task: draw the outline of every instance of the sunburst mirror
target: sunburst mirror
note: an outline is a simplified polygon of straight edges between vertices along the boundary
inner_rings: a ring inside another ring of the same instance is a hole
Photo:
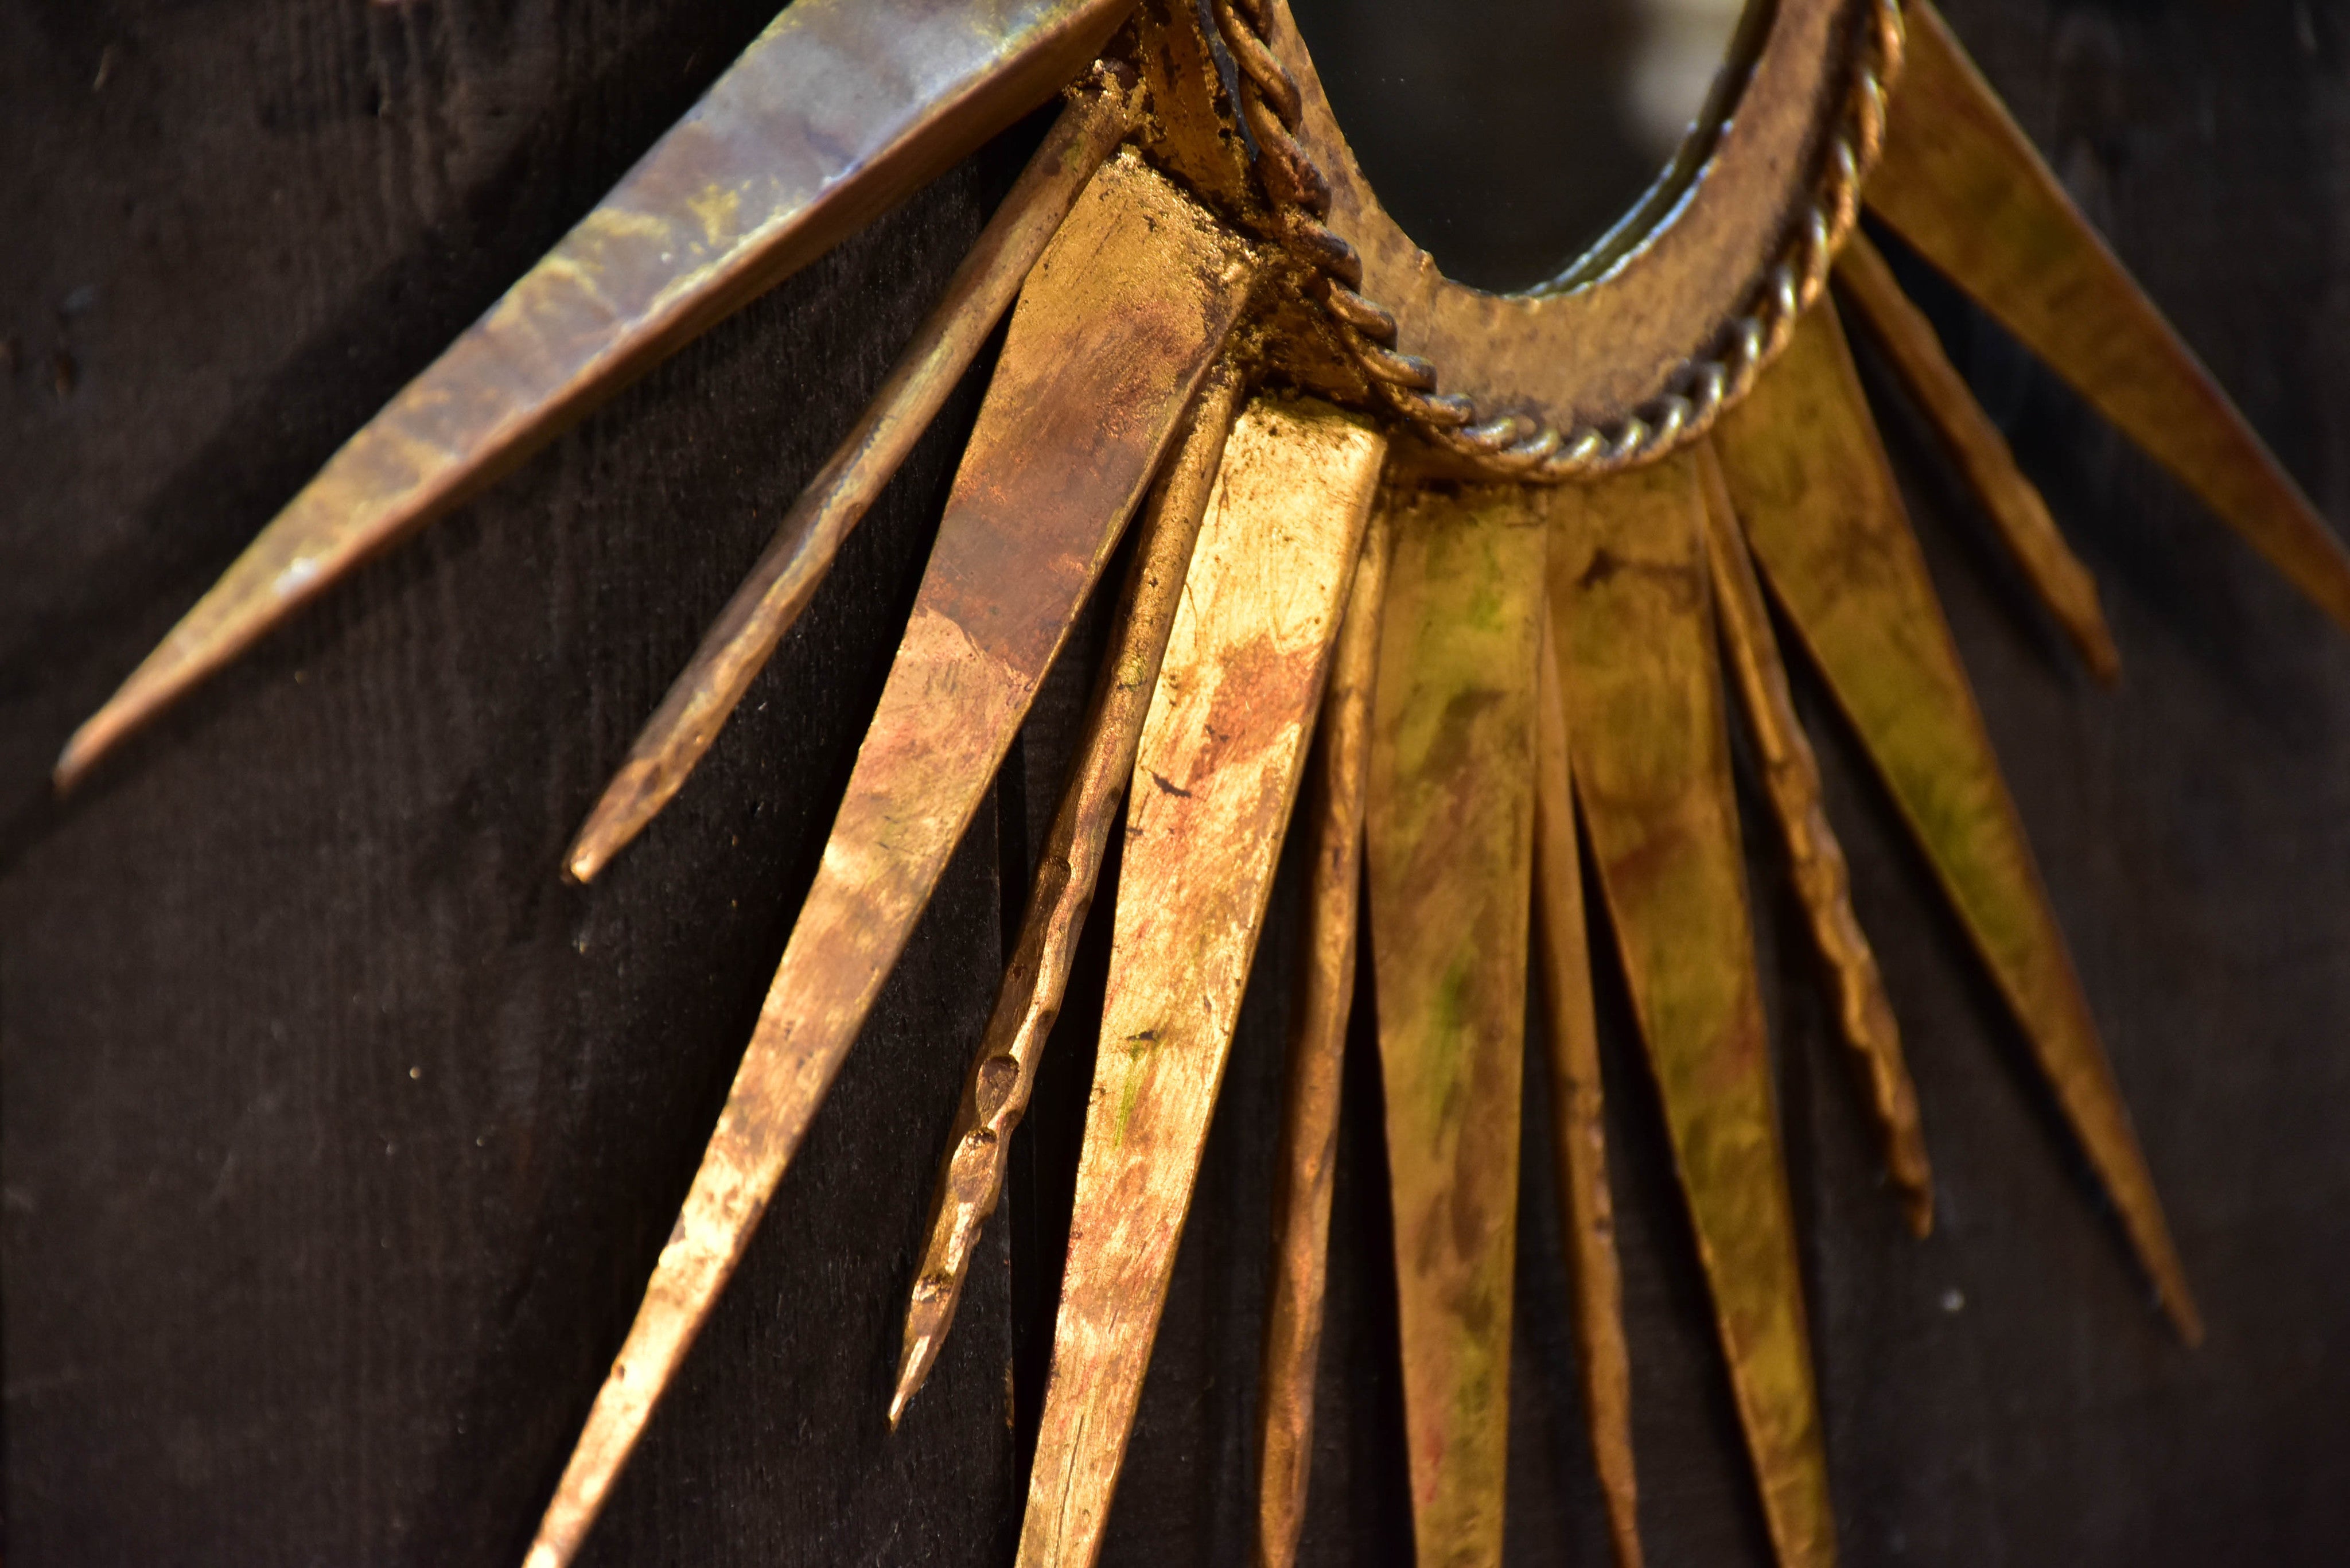
[[[1449,276],[1357,158],[1308,39],[1345,35],[1345,8],[1319,0],[796,0],[552,253],[352,439],[73,740],[57,770],[69,785],[116,742],[367,559],[462,500],[603,395],[1056,95],[1064,103],[1016,183],[832,461],[792,508],[557,867],[591,882],[677,794],[845,541],[1001,324],[999,348],[924,576],[822,860],[709,1147],[533,1543],[529,1568],[559,1568],[583,1545],[1090,598],[1110,601],[1109,646],[993,1017],[977,1037],[925,1251],[908,1281],[894,1423],[945,1339],[1059,1009],[1114,826],[1123,824],[1106,1001],[1019,1562],[1087,1564],[1098,1552],[1278,862],[1293,829],[1305,848],[1304,970],[1286,1071],[1253,1505],[1267,1564],[1294,1561],[1310,1452],[1341,1060],[1360,965],[1377,1043],[1417,1561],[1427,1568],[1501,1561],[1525,1031],[1531,996],[1551,1085],[1574,1323],[1599,1491],[1623,1564],[1639,1562],[1626,1351],[1593,1016],[1594,944],[1621,968],[1705,1278],[1771,1542],[1787,1568],[1831,1562],[1836,1550],[1797,1238],[1782,1149],[1731,764],[1742,732],[1895,1201],[1922,1236],[1935,1221],[1929,1107],[1912,1085],[1889,995],[1856,914],[1787,664],[1807,663],[1833,696],[2011,1010],[2131,1255],[2181,1340],[2202,1331],[2187,1275],[1894,483],[1846,338],[1865,333],[1995,521],[2018,578],[2109,680],[2119,661],[2087,572],[1867,235],[1861,215],[1942,274],[2179,479],[2335,620],[2350,623],[2350,564],[2327,527],[2075,210],[1926,0],[1757,0],[1742,14],[1707,10],[1611,99],[1623,112],[1616,174]],[[1372,109],[1383,146],[1430,133],[1402,109]]]

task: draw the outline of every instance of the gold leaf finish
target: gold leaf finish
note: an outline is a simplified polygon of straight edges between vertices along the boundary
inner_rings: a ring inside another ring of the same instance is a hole
[[[588,406],[735,308],[827,251],[1076,77],[1130,8],[1131,0],[991,0],[946,5],[932,0],[796,0],[779,16],[584,221],[338,452],[71,741],[56,768],[60,786],[70,784],[103,751],[358,565],[505,472]]]
[[[1732,502],[1764,573],[1890,788],[2020,1023],[2169,1314],[2189,1343],[2200,1338],[2200,1324],[2145,1161],[1898,493],[1833,312],[1810,315],[1770,381],[1722,424],[1715,439]]]
[[[2174,472],[2335,621],[2350,628],[2350,554],[2077,209],[1928,0],[1909,0],[1909,61],[1902,88],[1894,99],[1882,162],[1866,190],[1867,203],[1908,242],[2018,337],[2141,448]]]
[[[1856,233],[1838,257],[1835,275],[1842,296],[1857,312],[1941,438],[1946,450],[1995,524],[2017,566],[2100,681],[2110,685],[2118,680],[2121,663],[2092,576],[2065,543],[2036,489],[2017,467],[2008,444],[1949,360],[1931,325],[1908,299],[1882,257],[1866,237]]]
[[[1835,1557],[1833,1518],[1746,897],[1705,555],[1703,503],[1692,456],[1682,455],[1587,488],[1560,491],[1549,568],[1551,603],[1570,728],[1575,784],[1713,1297],[1716,1317],[1772,1536],[1782,1568],[1825,1568]]]
[[[1581,869],[1573,803],[1569,728],[1550,618],[1545,614],[1538,666],[1534,836],[1534,897],[1552,1080],[1555,1154],[1566,1251],[1571,1262],[1575,1331],[1584,1382],[1587,1421],[1617,1568],[1642,1568],[1643,1553],[1638,1531],[1637,1484],[1631,1427],[1629,1356],[1622,1317],[1620,1272],[1615,1241],[1598,1049]]]
[[[1501,1563],[1533,845],[1534,697],[1545,552],[1544,493],[1513,486],[1391,492],[1384,504],[1393,538],[1370,744],[1366,853],[1392,1200],[1406,1426],[1418,1563],[1424,1568],[1495,1568]]]
[[[530,1552],[530,1568],[569,1563],[661,1393],[733,1268],[995,771],[1041,680],[1246,297],[1254,269],[1243,245],[1201,208],[1128,156],[1104,167],[1026,284],[941,526],[914,610],[809,892],[680,1219]]]
[[[1142,724],[1156,687],[1184,581],[1240,397],[1241,377],[1228,360],[1203,385],[1180,449],[1154,486],[1139,549],[1118,612],[1119,644],[1102,668],[1086,721],[1085,740],[1039,861],[1024,925],[966,1084],[947,1161],[941,1171],[924,1255],[910,1303],[899,1379],[889,1412],[893,1426],[929,1373],[953,1320],[974,1245],[1000,1198],[1011,1137],[1030,1100],[1042,1052],[1057,1018],[1098,876],[1110,827],[1130,781]]]
[[[572,846],[566,867],[576,880],[588,881],[668,804],[712,743],[753,680],[816,592],[845,540],[884,489],[972,362],[1085,186],[1129,128],[1132,93],[1107,72],[1098,72],[1066,109],[847,437],[800,496],[643,731]]]
[[[1760,587],[1711,446],[1700,445],[1695,459],[1706,502],[1707,544],[1724,652],[1737,682],[1770,801],[1782,832],[1796,891],[1834,988],[1837,1022],[1877,1125],[1888,1173],[1904,1198],[1911,1228],[1920,1238],[1930,1232],[1933,1216],[1932,1179],[1914,1088],[1876,959],[1851,905],[1847,864],[1824,810],[1817,763],[1794,709]]]
[[[1018,1557],[1023,1568],[1088,1568],[1097,1554],[1270,889],[1387,441],[1368,422],[1318,403],[1257,400],[1231,434],[1137,753],[1106,1007],[1088,1109],[1048,1386]]]
[[[1274,1174],[1273,1279],[1265,1327],[1260,1399],[1258,1563],[1261,1568],[1289,1568],[1295,1563],[1311,1466],[1315,1387],[1326,1283],[1327,1238],[1335,1172],[1344,1052],[1357,980],[1365,810],[1375,677],[1391,535],[1384,513],[1374,513],[1357,566],[1322,709],[1315,775],[1308,805],[1313,834],[1303,949],[1305,964],[1290,1038],[1283,1128]]]

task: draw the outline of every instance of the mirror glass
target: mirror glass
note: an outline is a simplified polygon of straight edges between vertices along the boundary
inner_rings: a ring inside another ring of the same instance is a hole
[[[1293,12],[1342,129],[1384,207],[1452,280],[1489,290],[1523,291],[1562,276],[1670,170],[1696,124],[1717,122],[1728,105],[1708,105],[1740,27],[1742,0],[1290,0]]]

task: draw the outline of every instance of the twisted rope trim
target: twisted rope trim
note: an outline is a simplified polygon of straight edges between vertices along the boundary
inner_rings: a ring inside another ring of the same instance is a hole
[[[1436,364],[1396,348],[1397,325],[1392,313],[1361,294],[1363,265],[1353,246],[1326,225],[1332,198],[1327,179],[1295,137],[1303,105],[1298,85],[1264,41],[1265,0],[1211,0],[1211,16],[1238,71],[1241,111],[1258,146],[1257,174],[1272,207],[1280,244],[1315,273],[1321,298],[1347,352],[1392,409],[1432,441],[1495,477],[1553,483],[1594,479],[1660,458],[1708,431],[1786,346],[1800,317],[1825,289],[1834,256],[1856,222],[1861,186],[1882,150],[1888,90],[1900,71],[1905,41],[1900,0],[1872,0],[1842,115],[1829,142],[1811,204],[1712,356],[1694,358],[1666,389],[1613,428],[1582,423],[1564,431],[1524,414],[1483,414],[1470,393],[1440,391]]]

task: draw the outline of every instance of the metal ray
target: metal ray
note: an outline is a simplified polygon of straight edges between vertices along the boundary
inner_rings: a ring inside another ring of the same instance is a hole
[[[56,765],[57,784],[66,788],[110,746],[362,562],[505,472],[599,398],[831,247],[1076,77],[1131,7],[1131,0],[795,0],[593,212],[330,460],[71,741]]]
[[[1690,453],[1587,486],[1559,490],[1549,564],[1551,607],[1571,736],[1574,783],[1713,1297],[1717,1323],[1774,1548],[1783,1568],[1824,1568],[1835,1560],[1834,1523],[1746,894],[1704,544],[1703,502]]]
[[[1907,64],[1892,104],[1882,159],[1864,194],[1869,206],[1918,252],[2019,337],[2136,443],[2168,469],[2335,621],[2350,628],[2350,553],[2078,210],[1928,0],[1909,0]]]
[[[1715,440],[1732,503],[1767,580],[1884,777],[2018,1020],[2168,1313],[2189,1344],[2200,1339],[2201,1325],[2140,1147],[1894,483],[1833,311],[1812,312],[1769,378],[1716,429]]]
[[[1099,67],[1070,101],[848,435],[806,489],[643,730],[571,847],[566,867],[577,881],[590,879],[673,798],[819,586],[845,540],[875,502],[968,368],[1075,201],[1131,124],[1133,88]]]
[[[1133,773],[1106,1011],[1080,1163],[1051,1372],[1017,1559],[1023,1568],[1089,1568],[1098,1552],[1332,649],[1387,442],[1367,421],[1317,403],[1256,400],[1235,424],[1188,577]]]
[[[1638,1492],[1631,1426],[1629,1354],[1622,1318],[1620,1270],[1615,1243],[1601,1079],[1580,860],[1574,814],[1570,733],[1550,616],[1545,612],[1539,655],[1534,765],[1534,899],[1551,1072],[1555,1157],[1566,1251],[1571,1261],[1575,1330],[1583,1379],[1587,1424],[1617,1568],[1642,1568],[1644,1555],[1638,1532]]]
[[[1385,505],[1394,535],[1374,706],[1366,826],[1366,857],[1392,1205],[1407,1438],[1418,1562],[1425,1568],[1498,1568],[1502,1553],[1533,848],[1534,700],[1550,493],[1512,485],[1392,492]]]
[[[1930,1232],[1933,1218],[1932,1180],[1915,1091],[1881,974],[1851,903],[1847,864],[1823,807],[1817,763],[1794,710],[1768,612],[1712,447],[1701,443],[1694,459],[1706,502],[1707,546],[1719,627],[1787,854],[1794,883],[1833,987],[1838,1024],[1876,1121],[1889,1177],[1901,1192],[1911,1228],[1921,1238]]]
[[[2120,679],[2120,658],[2103,612],[2095,580],[2064,539],[2037,490],[2017,467],[2008,444],[1948,358],[1932,327],[1903,293],[1892,272],[1864,234],[1854,233],[1838,256],[1835,274],[1842,300],[1856,310],[1940,437],[1946,451],[1993,521],[2015,563],[2095,675],[2108,686]]]
[[[1245,301],[1255,270],[1247,248],[1211,215],[1127,153],[1099,171],[1027,281],[941,523],[917,603],[811,887],[684,1208],[530,1551],[529,1568],[558,1568],[574,1558],[611,1484],[733,1266],[995,772],[1042,677]]]
[[[1185,577],[1242,392],[1242,377],[1227,360],[1202,388],[1178,452],[1154,486],[1140,545],[1118,608],[1119,646],[1102,668],[1086,721],[1085,739],[1039,862],[1021,933],[966,1084],[948,1157],[941,1169],[922,1262],[910,1299],[899,1378],[889,1409],[893,1427],[931,1367],[953,1320],[974,1245],[1000,1198],[1011,1137],[1030,1101],[1041,1054],[1055,1025],[1097,884],[1111,825],[1131,778],[1141,728],[1158,680]]]
[[[1391,536],[1384,513],[1374,512],[1354,575],[1322,709],[1317,769],[1310,805],[1313,837],[1303,948],[1306,961],[1290,1038],[1283,1128],[1274,1176],[1273,1281],[1265,1326],[1259,1409],[1258,1568],[1293,1568],[1310,1476],[1315,1380],[1326,1283],[1327,1238],[1335,1171],[1344,1051],[1356,989],[1371,709]]]

